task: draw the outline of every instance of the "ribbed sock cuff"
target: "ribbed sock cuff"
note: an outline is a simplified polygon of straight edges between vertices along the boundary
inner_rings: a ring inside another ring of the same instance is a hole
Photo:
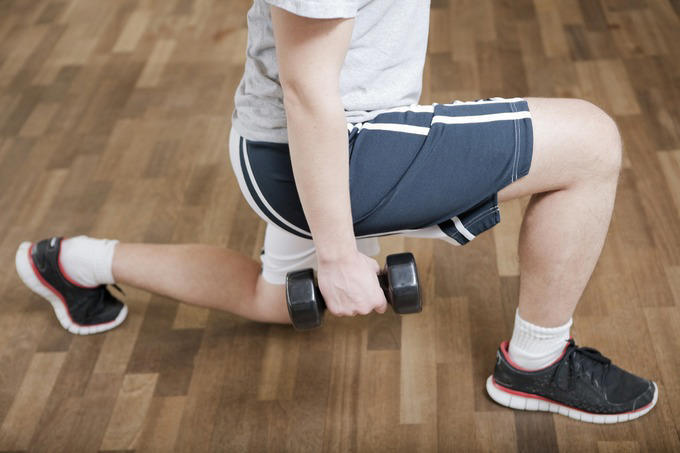
[[[564,325],[556,327],[540,327],[521,318],[517,309],[515,316],[515,323],[508,350],[510,357],[517,365],[530,370],[539,369],[549,365],[559,358],[570,337],[570,329],[574,320],[570,319]]]
[[[117,240],[113,240],[103,239],[102,250],[101,255],[97,257],[94,263],[94,271],[95,279],[101,284],[114,284],[115,282],[112,271],[112,264],[116,245],[120,242]]]
[[[118,240],[100,239],[90,238],[86,236],[77,236],[62,241],[61,247],[60,260],[62,268],[69,278],[81,285],[91,287],[103,284],[115,284],[112,271],[113,257]]]

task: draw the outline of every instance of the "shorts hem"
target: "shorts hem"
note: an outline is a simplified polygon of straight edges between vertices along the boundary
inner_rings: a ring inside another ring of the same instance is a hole
[[[276,285],[285,285],[285,275],[283,275],[279,272],[274,271],[270,271],[263,267],[261,274],[264,280],[269,283]]]
[[[462,246],[474,239],[482,233],[500,223],[501,219],[498,201],[497,192],[491,196],[477,206],[460,215],[439,224],[440,229],[449,237]]]
[[[529,173],[532,161],[533,151],[533,120],[531,117],[515,121],[516,134],[515,138],[516,140],[517,158],[513,182],[525,176]],[[528,103],[525,99],[523,102],[529,112]],[[517,107],[511,104],[514,111]]]

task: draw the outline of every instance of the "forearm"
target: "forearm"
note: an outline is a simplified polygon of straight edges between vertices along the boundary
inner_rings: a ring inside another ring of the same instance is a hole
[[[290,153],[297,189],[315,244],[319,261],[332,260],[356,250],[356,243],[354,237],[349,190],[349,163],[346,121],[341,101],[339,95],[320,94],[315,103],[291,94],[285,99]]]
[[[325,299],[329,311],[337,315],[350,315],[367,313],[373,309],[382,313],[386,306],[386,300],[375,274],[380,270],[376,261],[358,252],[354,235],[349,188],[349,159],[347,124],[339,87],[341,72],[353,32],[354,18],[319,19],[302,17],[272,5],[271,12],[279,73],[287,119],[289,145],[294,176],[301,203],[312,234],[319,266],[317,273],[319,288]]]

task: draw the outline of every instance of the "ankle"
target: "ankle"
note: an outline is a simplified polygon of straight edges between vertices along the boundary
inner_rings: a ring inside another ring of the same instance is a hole
[[[521,318],[518,309],[515,315],[515,323],[508,350],[511,360],[521,367],[530,370],[536,370],[548,366],[560,357],[570,337],[570,328],[572,324],[571,318],[563,325],[555,327],[544,327],[533,324]]]
[[[112,271],[113,254],[118,240],[96,239],[84,235],[62,240],[59,259],[61,270],[65,277],[79,285],[87,287],[92,287],[104,284],[115,284]]]

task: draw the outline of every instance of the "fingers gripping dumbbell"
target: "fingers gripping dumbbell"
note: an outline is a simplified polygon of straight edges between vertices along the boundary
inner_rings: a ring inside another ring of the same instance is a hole
[[[387,256],[385,267],[378,275],[379,282],[388,302],[396,313],[402,314],[419,313],[422,309],[422,305],[417,270],[414,257],[411,253],[401,253]],[[286,301],[291,321],[297,330],[305,330],[317,327],[321,325],[326,305],[314,277],[313,269],[305,269],[288,273],[286,279]]]

